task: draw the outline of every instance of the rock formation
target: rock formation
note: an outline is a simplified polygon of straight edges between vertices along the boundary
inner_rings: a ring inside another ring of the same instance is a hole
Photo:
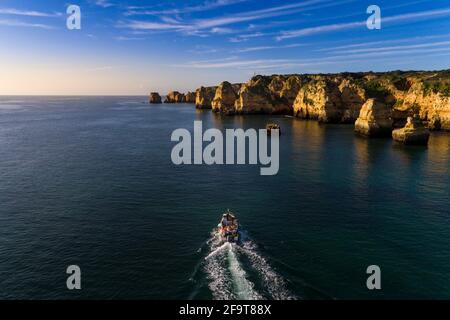
[[[364,89],[353,81],[348,79],[344,79],[339,85],[339,89],[341,98],[341,103],[342,109],[339,115],[340,117],[339,122],[346,123],[354,123],[358,117],[361,109],[367,99],[367,95]]]
[[[391,116],[391,110],[386,104],[375,99],[371,98],[365,103],[361,109],[359,116],[355,123],[355,131],[360,134],[364,136],[373,137],[386,136],[391,134],[393,122]]]
[[[428,142],[430,134],[429,130],[424,127],[418,115],[413,116],[415,117],[408,117],[406,125],[403,128],[394,130],[392,134],[393,139],[404,144],[409,144],[426,145]]]
[[[396,98],[396,103],[394,109],[394,119],[403,119],[418,113],[421,120],[428,121],[429,130],[450,130],[450,83],[439,79],[439,73],[431,78],[438,78],[433,80],[416,78],[411,76],[407,78],[408,86],[402,90],[398,89],[392,90]]]
[[[149,103],[154,104],[158,104],[162,103],[162,101],[161,97],[158,92],[151,92],[149,99]]]
[[[281,99],[285,99],[288,106],[292,108],[295,100],[301,88],[302,84],[305,80],[303,79],[299,76],[289,76],[284,83],[279,95]]]
[[[236,91],[232,84],[226,81],[220,84],[216,89],[215,96],[212,102],[212,111],[229,115],[235,113],[235,102],[238,96]]]
[[[302,87],[298,94],[294,103],[293,110],[295,116],[306,119],[315,119],[321,122],[338,122],[340,118],[341,103],[340,94],[337,84],[335,82],[324,79],[320,79],[318,80],[314,80]]]
[[[177,91],[173,91],[169,92],[165,99],[164,103],[180,103],[185,102],[185,98],[184,94],[180,93]]]
[[[187,92],[185,95],[185,102],[188,103],[195,103],[196,99],[196,94],[193,92]]]
[[[212,102],[215,96],[216,91],[217,87],[203,87],[203,86],[196,90],[196,98],[195,102],[197,110],[198,109],[211,109],[212,107]]]
[[[354,82],[348,79],[334,78],[320,77],[313,79],[301,88],[294,102],[293,111],[295,116],[307,119],[316,119],[321,122],[330,123],[353,123],[357,118],[362,106],[366,100],[366,95],[364,90]]]
[[[256,76],[240,87],[239,96],[235,103],[235,112],[239,114],[258,114],[256,113],[270,114],[274,113],[274,109],[272,103],[271,92],[268,86],[269,77]]]
[[[371,102],[377,106],[384,104],[383,110],[389,113],[392,119],[394,128],[403,127],[408,117],[417,114],[423,122],[428,123],[429,130],[450,130],[450,70],[445,71],[411,71],[405,72],[399,71],[380,73],[369,72],[309,75],[289,75],[255,76],[242,85],[234,85],[222,84],[216,93],[217,87],[202,87],[196,91],[196,107],[200,109],[208,109],[227,114],[287,114],[307,119],[315,119],[322,122],[330,123],[354,123],[360,115],[362,107],[368,99],[375,99],[377,103]],[[378,131],[367,126],[367,133]],[[381,127],[389,126],[384,121]],[[187,101],[192,101],[190,96]]]

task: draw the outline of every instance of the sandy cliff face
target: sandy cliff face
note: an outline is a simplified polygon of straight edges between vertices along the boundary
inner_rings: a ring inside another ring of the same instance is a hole
[[[427,87],[427,80],[421,81],[416,78],[412,77],[408,79],[408,86],[402,90],[394,89],[393,93],[396,98],[396,103],[393,109],[393,115],[394,119],[404,119],[407,117],[419,114],[421,120],[427,121],[430,129],[435,130],[443,129],[444,130],[450,130],[450,97],[447,92],[439,92]]]
[[[391,116],[391,110],[389,106],[384,103],[372,98],[365,103],[361,109],[359,116],[355,123],[355,131],[360,134],[364,136],[372,137],[387,136],[391,135],[393,122]]]
[[[214,98],[217,87],[203,87],[203,86],[196,90],[196,98],[195,102],[197,110],[198,109],[211,109],[212,107],[212,102]]]
[[[323,79],[318,79],[310,82],[301,88],[294,103],[293,108],[294,115],[300,118],[307,119],[313,119],[318,120],[321,122],[337,122],[339,118],[339,111],[341,107],[341,104],[338,87],[334,82]]]
[[[230,115],[235,113],[235,102],[238,97],[238,93],[237,88],[239,91],[239,88],[226,81],[222,82],[216,90],[215,96],[212,102],[212,108],[213,112],[216,112],[225,114]]]
[[[255,76],[247,82],[243,84],[239,84],[231,85],[227,84],[226,86],[221,85],[216,93],[213,104],[213,110],[217,112],[229,114],[292,114],[292,106],[298,91],[301,86],[301,78],[298,76]],[[230,105],[234,99],[234,106]]]
[[[273,108],[271,96],[271,92],[269,88],[270,79],[271,78],[267,77],[258,76],[253,78],[246,83],[242,85],[239,92],[239,96],[235,103],[235,112],[239,114],[254,114],[258,113],[271,114],[273,113]]]
[[[361,109],[367,99],[367,95],[364,89],[353,81],[348,79],[344,79],[338,86],[340,94],[341,103],[340,122],[345,123],[354,123],[358,117]]]
[[[185,102],[185,95],[176,91],[172,91],[168,93],[164,102],[167,103],[180,103]]]
[[[395,127],[399,128],[404,126],[408,117],[418,114],[421,120],[427,123],[431,130],[450,130],[450,71],[426,72],[406,72],[396,71],[385,73],[352,73],[309,75],[289,75],[255,76],[247,82],[241,85],[222,84],[216,93],[216,87],[201,88],[196,91],[196,102],[197,108],[206,109],[213,108],[215,112],[230,114],[287,114],[307,119],[315,119],[322,122],[353,123],[359,118],[362,107],[370,99],[375,99],[376,103],[372,102],[368,103],[378,105],[384,104]]]
[[[282,99],[286,99],[288,105],[292,107],[293,107],[294,102],[302,86],[302,84],[307,82],[307,79],[303,77],[299,76],[289,76],[284,83],[282,88],[278,96]]]
[[[294,102],[293,109],[294,115],[301,118],[310,119],[316,119],[321,122],[330,123],[350,123],[355,121],[358,116],[362,106],[366,100],[366,95],[364,90],[355,83],[347,79],[321,77],[313,80],[308,83],[301,88]]]

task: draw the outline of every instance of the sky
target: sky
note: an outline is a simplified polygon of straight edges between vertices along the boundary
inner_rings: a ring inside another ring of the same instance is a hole
[[[353,71],[426,70],[450,69],[450,0],[239,0],[168,0],[164,1],[126,0],[75,0],[71,2],[51,0],[0,0],[0,95],[146,95],[153,90],[165,95],[170,89],[185,92],[203,85],[216,85],[223,81],[243,82],[256,74],[323,73]],[[80,6],[81,15],[81,30],[69,30],[66,25],[67,7],[71,4]],[[370,15],[366,12],[370,5],[377,5],[381,10],[381,29],[368,29],[366,22]]]

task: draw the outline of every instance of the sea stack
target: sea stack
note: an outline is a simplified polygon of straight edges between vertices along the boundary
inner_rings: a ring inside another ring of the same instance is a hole
[[[161,97],[158,92],[151,92],[150,95],[149,99],[149,103],[154,104],[158,104],[162,103],[162,101]]]
[[[371,98],[362,106],[359,116],[355,123],[355,131],[363,136],[372,137],[388,136],[391,135],[393,122],[391,117],[391,113],[390,109],[386,104],[379,101],[375,99]]]
[[[185,95],[176,91],[172,91],[168,93],[164,102],[167,103],[181,103],[185,102]]]
[[[415,117],[408,117],[406,125],[402,129],[397,129],[392,132],[392,136],[395,141],[405,144],[423,145],[427,145],[429,139],[430,133],[428,129],[424,127],[418,115],[413,116]]]

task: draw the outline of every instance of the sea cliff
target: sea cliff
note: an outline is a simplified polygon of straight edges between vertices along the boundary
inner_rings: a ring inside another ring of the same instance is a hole
[[[393,129],[402,127],[406,124],[408,117],[414,117],[425,124],[431,130],[450,130],[450,70],[442,71],[396,71],[380,73],[371,72],[328,74],[298,74],[265,76],[259,74],[242,84],[232,84],[225,81],[217,86],[201,87],[195,91],[195,104],[197,109],[210,109],[214,112],[227,115],[242,114],[283,114],[305,119],[312,119],[325,123],[346,123],[355,124],[355,130],[363,135],[370,136],[389,134]],[[193,93],[188,93],[190,99],[170,99],[174,102],[194,101]]]

